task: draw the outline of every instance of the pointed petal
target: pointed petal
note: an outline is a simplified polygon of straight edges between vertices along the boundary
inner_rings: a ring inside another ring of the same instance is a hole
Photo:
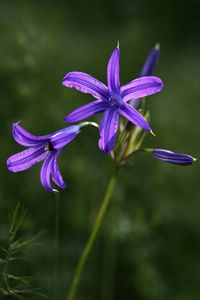
[[[57,151],[57,152],[53,159],[51,166],[51,172],[52,178],[55,184],[62,189],[66,188],[68,186],[65,183],[61,174],[58,167],[57,158],[59,154],[59,151]]]
[[[51,137],[50,141],[54,149],[60,149],[67,145],[69,143],[76,137],[80,130],[80,126],[76,125],[75,126],[71,126],[62,130],[58,131],[55,135]]]
[[[120,107],[119,112],[120,114],[128,120],[137,126],[144,129],[148,131],[151,131],[151,127],[150,126],[143,116],[134,108],[130,105],[126,103],[125,103]]]
[[[118,109],[112,110],[114,109],[110,109],[105,111],[100,124],[100,133],[99,148],[107,154],[111,152],[115,145],[116,141],[117,132],[118,126],[118,117],[119,119]]]
[[[35,136],[31,134],[23,128],[20,125],[16,123],[17,124],[13,124],[13,136],[16,142],[20,144],[21,145],[29,147],[36,147],[42,144],[44,144],[51,135],[39,136]]]
[[[107,87],[102,83],[88,74],[80,72],[70,72],[64,77],[63,81],[63,85],[70,88],[74,88],[84,93],[86,93],[90,94],[96,98],[100,100],[107,101],[109,95]]]
[[[132,99],[135,99],[144,97],[158,92],[162,90],[163,86],[162,80],[157,77],[153,76],[148,76],[146,77],[141,77],[136,79],[125,85],[121,87],[121,94],[124,101],[126,102]]]
[[[163,149],[153,149],[152,151],[152,155],[156,158],[163,161],[174,164],[179,165],[190,165],[196,161],[197,160],[193,157],[189,155],[185,154],[175,153],[171,151]]]
[[[7,166],[10,171],[15,172],[23,171],[29,168],[33,165],[39,162],[45,158],[47,154],[47,151],[46,153],[43,145],[42,147],[36,148],[30,148],[24,151],[18,153],[8,158],[7,162]]]
[[[67,122],[77,122],[85,119],[93,115],[103,111],[109,107],[109,105],[107,102],[101,101],[97,100],[99,101],[94,101],[79,108],[75,110],[65,117],[64,121]]]
[[[116,47],[112,53],[111,57],[110,57],[107,69],[107,74],[108,88],[114,93],[119,94],[120,90],[120,86],[119,71],[119,67],[120,51],[118,47],[117,48]]]
[[[52,164],[55,156],[55,152],[49,152],[45,159],[41,169],[40,176],[41,183],[44,188],[48,191],[52,192],[55,191],[52,187],[51,184],[50,179],[52,167]]]

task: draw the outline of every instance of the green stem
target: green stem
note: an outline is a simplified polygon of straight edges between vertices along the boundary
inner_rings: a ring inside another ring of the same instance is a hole
[[[59,254],[59,243],[60,225],[60,204],[59,193],[57,192],[55,192],[55,215],[54,239],[54,294],[54,298],[52,299],[57,299],[58,293],[58,272]]]
[[[117,177],[119,170],[119,166],[116,166],[116,167],[110,179],[106,192],[102,201],[102,203],[97,215],[95,222],[95,223],[91,232],[88,240],[80,258],[77,266],[75,270],[67,299],[68,300],[73,300],[75,296],[78,286],[80,280],[81,274],[87,261],[89,255],[91,251],[97,236],[104,217],[107,210],[108,205],[110,201],[113,189],[115,185]]]

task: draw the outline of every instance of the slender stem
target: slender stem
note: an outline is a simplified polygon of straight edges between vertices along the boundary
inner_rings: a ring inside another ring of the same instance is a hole
[[[57,299],[58,293],[58,272],[59,254],[59,244],[60,226],[60,204],[59,193],[57,192],[55,192],[55,214],[54,237],[54,294],[54,298],[52,299]]]
[[[107,210],[108,205],[110,201],[113,189],[115,185],[117,177],[119,170],[119,166],[116,166],[116,167],[111,177],[109,182],[100,208],[97,215],[93,228],[91,232],[88,240],[79,260],[78,264],[75,270],[67,299],[68,300],[73,300],[75,296],[78,286],[80,280],[81,274],[87,261],[89,255],[91,251],[97,236],[104,217]]]

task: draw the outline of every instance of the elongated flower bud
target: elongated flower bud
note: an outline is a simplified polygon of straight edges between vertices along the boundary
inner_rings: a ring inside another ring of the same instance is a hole
[[[185,154],[175,153],[171,151],[163,149],[149,149],[148,152],[151,152],[154,157],[160,160],[170,163],[178,165],[190,165],[196,161],[197,159],[189,155]]]
[[[140,74],[141,78],[143,76],[151,76],[156,65],[160,54],[160,48],[159,44],[156,44],[155,46],[148,56],[146,60],[142,70]]]
[[[158,61],[158,59],[160,55],[160,44],[159,46],[158,42],[149,54],[145,62],[141,72],[140,75],[140,77],[149,76],[151,76]],[[139,98],[137,99],[132,99],[130,102],[130,103],[133,107],[137,108],[142,99]]]

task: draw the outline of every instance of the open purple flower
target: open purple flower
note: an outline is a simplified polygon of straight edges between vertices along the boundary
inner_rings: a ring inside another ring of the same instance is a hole
[[[43,187],[47,190],[52,192],[57,190],[52,188],[50,180],[51,178],[56,185],[62,189],[66,188],[66,185],[63,179],[58,167],[57,160],[59,154],[62,149],[76,137],[80,130],[80,126],[71,126],[67,128],[62,129],[52,134],[47,135],[43,136],[35,136],[31,134],[24,129],[18,124],[13,124],[13,136],[16,142],[20,144],[29,148],[12,156],[8,158],[7,162],[7,166],[10,171],[15,172],[23,171],[30,168],[33,165],[43,160],[44,162],[41,169],[40,177]]]
[[[154,157],[160,160],[170,163],[178,165],[190,165],[196,161],[196,158],[193,157],[189,155],[185,154],[175,153],[171,151],[163,149],[151,149],[150,151]]]
[[[75,122],[80,121],[100,112],[104,112],[100,125],[100,136],[99,145],[100,149],[106,153],[109,153],[115,147],[118,126],[119,118],[119,114],[134,124],[148,131],[152,131],[148,123],[145,119],[135,108],[127,103],[132,99],[138,99],[161,91],[163,87],[162,81],[157,77],[151,76],[141,77],[134,80],[125,85],[120,86],[119,69],[119,63],[120,51],[118,46],[114,50],[109,60],[107,71],[107,78],[108,86],[104,85],[104,84],[86,73],[78,72],[71,72],[66,75],[63,80],[63,85],[67,87],[74,88],[82,92],[91,94],[96,100],[75,110],[65,117],[65,122]]]

